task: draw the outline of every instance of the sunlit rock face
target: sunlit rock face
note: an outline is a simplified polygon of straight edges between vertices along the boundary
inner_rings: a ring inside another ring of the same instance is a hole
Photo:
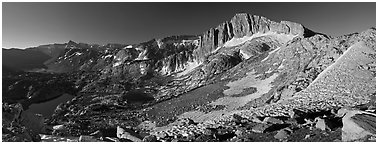
[[[244,13],[236,14],[230,21],[220,24],[217,28],[212,28],[208,31],[203,34],[201,38],[201,48],[195,50],[195,54],[200,60],[204,60],[206,56],[216,50],[220,47],[224,46],[228,41],[236,41],[239,39],[239,44],[243,43],[247,39],[268,33],[277,34],[284,34],[290,37],[303,35],[304,36],[310,36],[315,33],[311,31],[304,27],[300,24],[292,22],[287,21],[275,22],[261,16],[252,15]],[[240,39],[245,39],[241,41]],[[232,45],[237,45],[236,43]]]

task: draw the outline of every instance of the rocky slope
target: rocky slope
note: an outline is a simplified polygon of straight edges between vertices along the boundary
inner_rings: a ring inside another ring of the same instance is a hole
[[[200,124],[192,124],[190,129],[186,126],[179,123],[174,123],[169,126],[157,130],[156,136],[168,141],[178,139],[169,136],[171,135],[192,133],[192,138],[187,137],[180,140],[195,140],[197,136],[204,134],[210,128],[221,130],[226,127],[228,133],[232,134],[236,134],[235,129],[243,129],[245,125],[252,125],[265,118],[274,117],[283,120],[297,117],[297,119],[310,119],[315,120],[316,116],[329,115],[334,123],[338,118],[333,114],[325,114],[332,111],[336,111],[343,107],[354,107],[362,104],[375,103],[375,90],[375,29],[370,29],[359,34],[353,34],[336,38],[328,38],[321,35],[317,35],[307,38],[300,38],[277,50],[267,55],[248,60],[236,66],[224,74],[220,79],[227,82],[221,82],[220,85],[228,86],[217,92],[220,96],[222,93],[225,97],[217,98],[207,105],[216,108],[210,111],[191,109],[193,110],[183,113],[177,113],[178,119],[189,118]],[[274,128],[273,133],[289,126],[290,132],[284,132],[287,138],[296,128],[290,123],[281,122],[287,125],[280,128]],[[235,125],[235,116],[245,120],[242,127]],[[253,125],[251,131],[246,133],[249,135],[257,135]],[[370,104],[369,108],[375,112],[375,106]],[[263,129],[271,127],[265,124]],[[207,140],[214,140],[214,138],[208,137]],[[356,140],[356,138],[343,141]],[[232,140],[233,136],[227,139]],[[264,135],[269,135],[270,131]],[[239,140],[237,136],[234,140]],[[349,132],[343,131],[343,134]],[[370,136],[375,135],[370,133]],[[313,115],[314,118],[309,117]]]
[[[10,103],[21,102],[26,110],[31,103],[46,101],[67,92],[77,96],[73,99],[58,106],[53,116],[46,120],[46,124],[60,126],[53,131],[54,137],[43,135],[42,138],[76,137],[76,141],[216,141],[332,141],[336,140],[351,141],[368,136],[367,141],[373,136],[371,120],[366,124],[361,124],[361,118],[336,114],[338,110],[344,107],[353,107],[360,115],[375,112],[375,76],[375,27],[362,32],[338,37],[332,37],[312,31],[298,23],[285,21],[275,22],[261,16],[245,14],[237,14],[230,20],[198,36],[173,36],[130,45],[117,44],[99,45],[70,42],[63,44],[43,45],[33,49],[48,56],[38,71],[43,73],[26,72],[15,75],[12,71],[3,76],[3,102]],[[363,127],[361,131],[370,130],[360,137],[347,140],[345,134],[353,134],[342,123],[351,122],[351,118]]]

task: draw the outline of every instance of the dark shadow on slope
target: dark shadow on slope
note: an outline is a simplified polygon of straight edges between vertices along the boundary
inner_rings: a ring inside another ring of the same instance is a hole
[[[153,96],[150,95],[146,93],[142,90],[132,90],[130,91],[125,93],[122,97],[125,101],[126,100],[131,103],[143,103],[154,100]]]

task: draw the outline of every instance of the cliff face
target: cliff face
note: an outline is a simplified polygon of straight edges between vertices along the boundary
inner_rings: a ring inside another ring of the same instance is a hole
[[[195,50],[195,57],[202,61],[205,60],[206,56],[214,51],[219,47],[221,47],[228,41],[234,38],[241,38],[255,35],[256,34],[264,34],[270,32],[277,34],[296,35],[313,35],[313,32],[304,27],[300,24],[292,22],[286,21],[281,21],[280,23],[272,21],[264,17],[242,13],[243,14],[236,14],[230,21],[222,23],[217,28],[212,28],[208,31],[203,34],[201,38],[201,48]]]

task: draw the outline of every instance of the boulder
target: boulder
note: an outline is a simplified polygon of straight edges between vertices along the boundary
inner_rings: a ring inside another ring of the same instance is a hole
[[[218,129],[218,131],[215,135],[216,138],[220,141],[224,141],[229,139],[235,136],[236,136],[234,132],[230,129]]]
[[[157,137],[154,135],[147,135],[149,136],[145,136],[143,139],[143,142],[158,142]]]
[[[235,114],[232,116],[232,120],[230,120],[238,124],[242,122],[241,121],[244,119],[239,115]]]
[[[121,126],[117,126],[117,137],[121,139],[127,139],[134,142],[142,142],[142,140],[141,136],[140,136],[134,131],[130,129],[124,128],[119,127]]]
[[[277,118],[271,117],[266,117],[265,119],[264,117],[263,123],[278,124],[283,124],[284,122],[284,121]]]
[[[54,127],[53,125],[53,130],[65,130],[66,129],[64,125],[55,125]]]
[[[163,139],[169,135],[165,132],[163,131],[162,131],[160,132],[159,132],[156,134],[157,138]]]
[[[315,119],[315,123],[316,121],[315,127],[324,131],[325,130],[330,130],[329,126],[327,125],[326,120],[318,117],[316,118]]]
[[[343,126],[342,129],[342,141],[364,141],[368,138],[373,137],[375,137],[376,133],[376,116],[375,114],[362,111],[345,108],[339,110],[337,115],[341,117],[342,117]]]
[[[52,127],[53,131],[52,134],[56,136],[64,136],[68,134],[67,129],[64,125],[56,125]]]
[[[217,132],[217,129],[213,128],[206,128],[203,132],[204,135],[214,136]]]
[[[79,142],[97,142],[100,140],[98,140],[94,137],[93,136],[81,135],[79,138]]]
[[[256,125],[252,127],[252,131],[256,133],[264,133],[266,129],[270,127],[270,125],[259,123],[256,124]]]
[[[235,135],[239,137],[243,135],[244,133],[245,135],[245,130],[243,130],[239,129],[235,131]]]
[[[285,139],[289,136],[291,132],[289,130],[285,129],[281,129],[281,131],[280,129],[274,137],[275,138],[279,140],[281,140]]]

